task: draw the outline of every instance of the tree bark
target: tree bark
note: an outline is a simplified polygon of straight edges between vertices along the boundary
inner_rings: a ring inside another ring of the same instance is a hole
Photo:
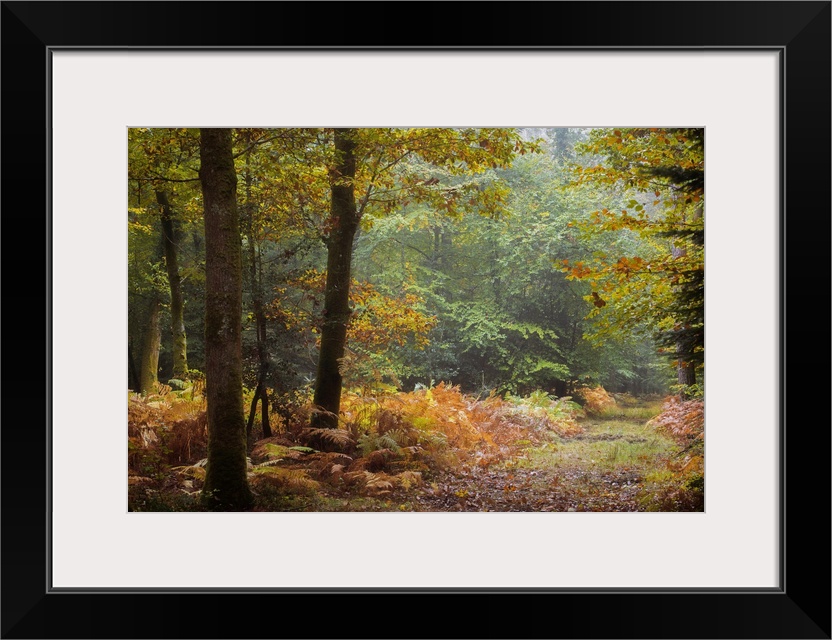
[[[696,384],[695,364],[690,363],[682,360],[683,355],[680,355],[677,364],[677,376],[678,384],[690,386]],[[677,343],[677,353],[683,349],[682,343]]]
[[[137,366],[136,365],[134,356],[133,341],[132,337],[129,337],[128,342],[128,388],[138,393],[141,393],[141,384]]]
[[[161,303],[155,296],[149,303],[146,321],[142,338],[142,347],[140,363],[139,381],[141,393],[146,394],[154,392],[158,383],[158,371],[159,355],[161,344],[161,332],[159,322]]]
[[[359,221],[354,192],[354,181],[356,169],[354,129],[336,129],[334,133],[335,163],[332,171],[330,220],[332,227],[327,243],[328,252],[323,325],[321,333],[321,344],[314,396],[314,403],[318,410],[312,415],[312,426],[320,428],[337,428],[342,386],[340,366],[345,351],[347,327],[350,318],[349,297],[353,243]]]
[[[186,379],[188,374],[187,355],[187,341],[184,320],[184,307],[178,261],[178,245],[179,233],[175,226],[171,207],[167,192],[156,190],[156,196],[157,202],[161,207],[162,238],[171,299],[170,313],[171,317],[171,330],[173,338],[173,370],[172,377],[178,379]]]
[[[206,297],[205,330],[206,393],[208,405],[208,456],[206,477],[202,495],[204,503],[216,510],[243,510],[251,505],[252,497],[247,480],[245,425],[243,414],[241,337],[242,287],[241,243],[236,197],[237,180],[232,155],[232,129],[210,129],[200,129],[200,177],[203,192],[206,253]]]

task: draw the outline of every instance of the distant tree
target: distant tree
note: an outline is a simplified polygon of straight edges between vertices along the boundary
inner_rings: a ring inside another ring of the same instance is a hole
[[[272,437],[269,415],[269,400],[267,379],[271,365],[271,360],[267,345],[267,321],[264,309],[264,299],[261,251],[255,232],[255,210],[257,206],[252,197],[252,189],[254,178],[251,168],[251,154],[250,150],[245,153],[244,181],[245,185],[245,203],[243,209],[243,220],[247,251],[250,295],[255,323],[257,358],[258,356],[257,381],[249,412],[246,428],[247,438],[251,435],[258,401],[261,407],[261,423],[264,437]]]
[[[164,280],[163,252],[158,232],[158,216],[144,210],[130,209],[128,215],[128,299],[129,303],[128,326],[129,389],[146,394],[155,392],[157,387],[162,336],[161,327],[162,313],[167,284]]]
[[[171,377],[181,379],[188,378],[188,348],[185,318],[185,295],[183,290],[182,229],[186,221],[182,204],[191,204],[197,193],[196,186],[199,180],[193,167],[198,153],[198,139],[195,130],[176,128],[131,128],[128,132],[128,177],[132,186],[129,192],[133,222],[144,222],[144,232],[151,226],[158,235],[158,255],[153,260],[130,263],[132,279],[166,277],[166,282],[158,282],[159,306],[156,312],[157,316],[165,309],[169,310],[172,366]],[[156,263],[162,263],[163,269],[156,272]],[[170,305],[162,305],[166,297]],[[161,292],[162,283],[167,291]],[[157,344],[161,347],[161,334]],[[150,326],[149,320],[142,326]],[[155,356],[158,368],[158,352]]]
[[[172,378],[186,379],[188,374],[187,351],[187,340],[184,319],[184,304],[179,266],[179,246],[180,234],[179,223],[173,213],[168,193],[162,190],[155,190],[156,198],[161,210],[162,241],[164,250],[166,270],[169,284],[170,296],[171,331],[173,338],[173,365]]]

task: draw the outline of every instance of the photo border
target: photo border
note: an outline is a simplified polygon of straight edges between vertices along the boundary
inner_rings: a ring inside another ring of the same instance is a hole
[[[365,20],[382,6],[357,3],[163,3],[83,3],[3,2],[2,10],[4,162],[2,202],[5,206],[4,298],[14,306],[4,322],[6,398],[22,409],[2,430],[2,637],[253,637],[272,634],[281,626],[275,608],[291,618],[309,621],[310,636],[347,638],[348,620],[361,615],[360,605],[402,602],[344,598],[345,593],[384,595],[420,593],[419,610],[428,612],[434,596],[469,593],[477,604],[499,604],[503,622],[492,621],[493,610],[474,609],[465,625],[469,635],[524,637],[551,616],[552,636],[591,637],[830,637],[829,538],[829,429],[816,429],[817,415],[800,419],[803,404],[811,401],[817,378],[805,373],[801,354],[829,353],[828,339],[797,324],[818,323],[816,299],[829,291],[830,2],[616,3],[534,3],[555,22],[592,25],[592,29],[551,29],[559,35],[526,34],[517,3],[468,3],[457,44],[448,45],[447,34],[462,3],[422,4],[401,28],[402,47],[387,47],[385,33],[365,31]],[[49,427],[51,381],[49,259],[51,254],[49,174],[51,113],[48,108],[51,52],[65,48],[99,50],[131,47],[188,50],[239,49],[486,50],[570,49],[675,50],[769,49],[781,51],[781,186],[781,241],[780,378],[781,472],[781,585],[779,589],[573,589],[450,589],[160,590],[87,590],[70,594],[51,590],[48,580],[50,458],[47,433],[31,416],[44,406]],[[430,616],[408,611],[407,635],[435,637],[437,628]],[[238,619],[216,619],[243,592],[249,595]],[[228,15],[241,16],[251,32],[242,39],[228,28]],[[271,8],[288,29],[271,29],[263,16]],[[802,439],[786,448],[786,418]],[[791,329],[786,326],[786,290],[795,312]],[[30,467],[43,457],[47,473],[40,479]],[[788,272],[784,262],[789,249],[801,262]],[[390,630],[377,632],[361,627],[358,636],[398,635]],[[318,44],[303,46],[310,35],[292,25],[308,25]],[[22,344],[21,357],[10,358],[8,346]],[[794,401],[786,406],[787,379],[791,379]],[[33,202],[45,202],[47,216],[39,215]],[[829,327],[827,303],[819,324]],[[183,619],[170,625],[165,611]],[[802,505],[810,487],[811,506]],[[656,26],[626,29],[625,24]]]

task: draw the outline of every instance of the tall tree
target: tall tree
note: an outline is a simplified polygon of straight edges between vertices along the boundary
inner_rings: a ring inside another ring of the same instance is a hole
[[[158,382],[159,356],[161,341],[161,333],[159,319],[161,307],[160,299],[154,296],[148,301],[147,312],[142,338],[142,344],[139,374],[139,391],[144,394],[155,393]]]
[[[237,180],[232,151],[232,130],[226,128],[200,129],[200,152],[201,164],[199,173],[203,191],[206,253],[206,310],[205,314],[206,390],[208,405],[208,457],[203,500],[210,508],[224,510],[242,510],[251,505],[252,497],[247,480],[245,424],[243,413],[241,338],[242,274],[240,228],[236,197]]]
[[[128,228],[129,266],[128,293],[130,312],[128,319],[128,352],[130,372],[130,388],[143,394],[155,393],[158,381],[162,336],[160,328],[163,302],[167,287],[162,276],[163,249],[155,223],[158,216],[149,212],[142,216],[134,209],[128,213]]]
[[[324,320],[321,332],[321,345],[314,394],[314,404],[321,409],[314,416],[312,424],[317,427],[334,428],[337,424],[342,387],[340,363],[344,355],[347,327],[350,318],[349,295],[353,241],[360,221],[355,201],[356,145],[354,129],[335,129],[334,136],[335,157],[332,172],[330,216],[332,229],[326,242],[328,251],[326,288],[323,314]]]
[[[536,148],[535,144],[523,142],[516,130],[508,129],[337,129],[332,132],[333,152],[330,168],[330,213],[325,223],[328,267],[320,354],[316,382],[314,401],[319,410],[313,415],[312,426],[332,428],[337,426],[342,382],[341,365],[350,315],[349,292],[353,245],[366,214],[371,218],[388,215],[410,201],[425,203],[448,216],[457,216],[468,210],[490,215],[503,206],[508,191],[497,183],[486,185],[470,178],[489,169],[509,167],[515,155]],[[438,172],[442,175],[429,175],[431,171]]]
[[[170,308],[171,330],[173,338],[173,366],[172,377],[182,380],[188,376],[187,352],[187,340],[184,319],[184,305],[178,259],[179,229],[174,217],[168,193],[162,190],[156,190],[155,194],[157,201],[161,208],[162,239],[170,292]]]
[[[690,252],[700,257],[704,250],[704,164],[704,128],[679,129],[678,137],[689,143],[692,155],[698,161],[680,166],[673,164],[665,164],[645,169],[647,174],[658,179],[666,179],[677,191],[677,198],[685,205],[693,205],[693,213],[683,214],[679,224],[663,233],[674,241],[673,255],[685,268],[680,268],[675,279],[673,291],[675,323],[673,327],[658,335],[659,343],[673,350],[677,364],[677,375],[682,395],[686,395],[686,389],[696,383],[696,369],[704,364],[704,266],[701,260],[685,261]]]
[[[267,326],[263,295],[261,248],[258,247],[258,241],[255,234],[254,214],[255,204],[252,197],[252,189],[253,177],[251,169],[251,154],[250,150],[245,153],[245,169],[244,173],[245,189],[244,219],[246,240],[248,251],[248,263],[250,283],[250,292],[255,323],[258,363],[257,382],[255,392],[251,402],[246,428],[247,439],[251,435],[258,402],[261,402],[261,421],[264,437],[268,438],[272,435],[269,417],[269,400],[267,378],[271,364],[267,344]]]

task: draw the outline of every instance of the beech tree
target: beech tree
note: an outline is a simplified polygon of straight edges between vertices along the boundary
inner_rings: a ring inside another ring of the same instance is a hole
[[[337,426],[342,386],[341,361],[343,357],[350,314],[349,292],[353,245],[363,221],[387,214],[410,202],[421,202],[449,216],[457,216],[468,209],[490,215],[504,205],[507,192],[499,183],[485,184],[471,178],[488,170],[509,166],[516,153],[525,153],[536,148],[534,144],[523,141],[514,129],[336,129],[332,131],[332,158],[330,166],[330,213],[324,225],[327,250],[327,278],[321,335],[321,346],[315,386],[314,403],[317,409],[312,418],[312,427],[333,428]]]
[[[241,340],[242,280],[240,229],[236,197],[237,180],[232,151],[232,130],[225,128],[200,130],[200,175],[204,204],[206,267],[205,354],[206,391],[208,402],[208,455],[203,500],[211,509],[242,510],[253,502],[247,480],[245,423],[243,413]]]
[[[140,354],[138,389],[142,394],[154,393],[158,382],[159,356],[161,341],[161,333],[159,319],[161,304],[160,299],[154,296],[148,302],[144,328],[142,336],[142,344]]]
[[[361,218],[355,202],[356,146],[356,129],[335,129],[333,136],[335,155],[332,176],[330,217],[333,228],[326,241],[328,254],[321,343],[313,403],[322,410],[314,414],[312,426],[332,428],[336,427],[342,387],[340,362],[344,355],[347,327],[350,315],[349,296],[353,242]]]

